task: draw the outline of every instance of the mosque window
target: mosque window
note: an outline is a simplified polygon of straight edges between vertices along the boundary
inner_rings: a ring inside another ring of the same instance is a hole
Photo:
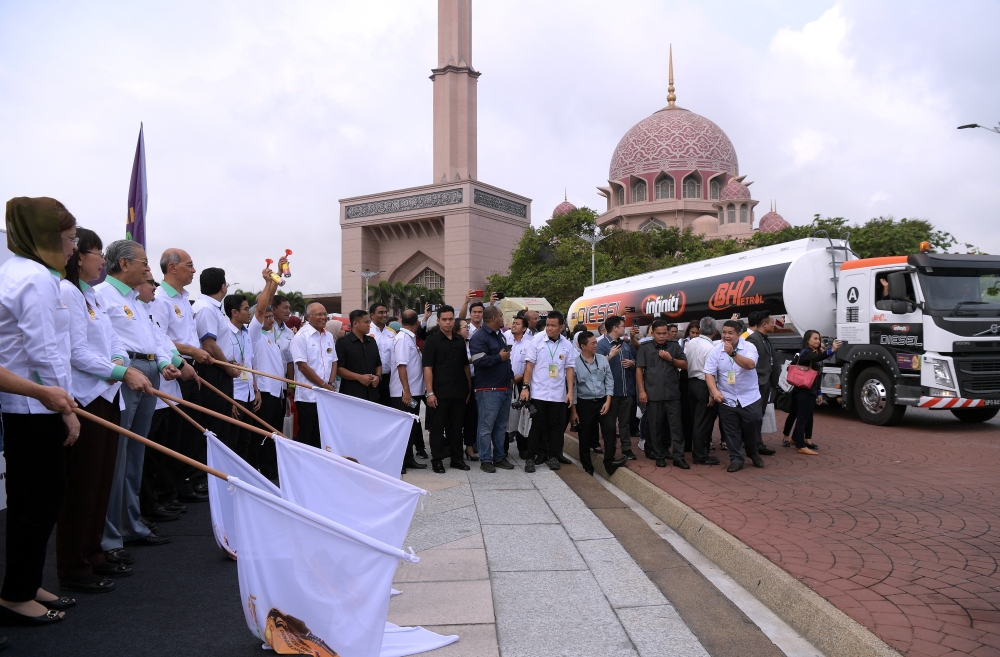
[[[710,183],[710,198],[715,200],[719,199],[721,191],[721,183],[717,179],[713,179]]]
[[[740,223],[747,223],[748,219],[748,206],[744,204],[740,206]]]
[[[444,277],[430,268],[426,268],[410,281],[411,284],[423,286],[430,290],[439,289],[444,289]]]
[[[728,223],[732,224],[736,222],[736,209],[734,204],[729,204],[727,207]]]
[[[652,230],[661,230],[666,228],[666,224],[654,217],[651,217],[638,226],[638,230],[642,232],[648,232]]]
[[[648,199],[646,183],[643,181],[637,181],[632,188],[632,203],[643,202],[647,201]]]
[[[725,211],[720,209],[719,214],[719,224],[722,225],[725,223]]]
[[[624,188],[618,187],[615,193],[615,201],[617,206],[621,206],[625,204],[625,199]]]
[[[696,199],[701,197],[701,182],[695,175],[691,174],[684,179],[683,186],[683,197]]]
[[[655,188],[655,196],[657,200],[664,199],[674,199],[675,197],[674,180],[669,176],[665,176],[656,183]]]

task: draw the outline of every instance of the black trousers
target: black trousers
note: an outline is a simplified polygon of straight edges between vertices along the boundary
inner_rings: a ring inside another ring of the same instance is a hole
[[[466,407],[463,426],[463,442],[466,447],[471,446],[477,451],[478,419],[478,405],[474,393],[469,395],[469,399],[466,403]],[[473,377],[473,391],[475,388],[475,380]]]
[[[603,459],[606,467],[610,473],[609,465],[614,460],[617,449],[617,441],[615,423],[616,419],[611,412],[601,415],[600,410],[605,402],[605,398],[587,399],[579,398],[576,407],[579,423],[580,460],[587,472],[593,471],[593,466],[589,446],[600,444],[598,430],[603,437],[605,454]]]
[[[465,421],[467,403],[463,397],[458,399],[438,399],[436,408],[433,416],[433,424],[431,428],[430,441],[432,460],[442,461],[446,458],[456,461],[463,461],[463,425]],[[445,436],[447,432],[447,441]]]
[[[538,411],[532,420],[532,424],[528,439],[528,456],[543,460],[562,456],[564,445],[564,433],[567,423],[567,406],[565,401],[552,402],[532,399],[532,403]],[[581,452],[585,449],[582,444]]]
[[[234,445],[232,448],[243,460],[256,469],[259,469],[257,462],[250,459],[251,445],[255,437],[262,438],[257,434],[245,428],[233,425],[230,433],[231,439]],[[242,422],[253,425],[257,423],[245,411],[253,412],[253,401],[248,401],[236,400],[241,408],[237,419]],[[259,453],[260,452],[255,452],[255,456]],[[259,448],[259,440],[257,444]]]
[[[178,487],[176,476],[181,473],[171,465],[176,460],[151,448],[144,455],[142,477],[140,489],[140,512],[147,517],[164,501],[168,501],[177,497]],[[177,425],[178,421],[185,421],[171,408],[155,409],[151,422],[148,438],[154,442],[169,447],[172,435],[179,429]]]
[[[652,441],[652,452],[655,458],[659,459],[674,458],[679,459],[684,457],[685,442],[681,414],[681,400],[671,400],[669,401],[647,401],[644,416],[646,420],[647,441]],[[666,442],[669,435],[670,443]]]
[[[806,443],[806,435],[811,436],[817,396],[816,392],[810,389],[796,388],[793,391],[793,397],[795,405],[796,416],[794,433],[792,434],[792,438],[797,448],[805,447]]]
[[[692,417],[692,456],[696,461],[708,457],[711,443],[712,433],[717,413],[715,407],[708,407],[710,396],[708,387],[705,380],[693,377],[688,379],[688,404]]]
[[[298,411],[298,433],[295,435],[294,440],[317,448],[322,448],[321,444],[317,405],[315,402],[304,402],[296,401],[296,407]]]
[[[621,441],[622,451],[631,450],[631,430],[630,423],[634,398],[633,396],[612,396],[612,403],[609,413],[617,424],[619,437]]]
[[[256,458],[258,463],[258,469],[264,476],[273,481],[278,479],[276,450],[273,439],[268,438],[261,441],[261,437],[255,434],[252,438],[250,449],[251,459]],[[275,396],[266,392],[261,392],[261,407],[257,414],[262,420],[280,431],[283,427],[286,404],[283,396]]]
[[[690,385],[687,371],[681,370],[679,373],[679,386],[681,398],[681,416],[685,446],[685,452],[693,452],[693,417],[692,408],[689,402],[690,390]]]
[[[794,396],[794,388],[791,393],[792,397],[792,406],[791,411],[786,418],[783,429],[783,435],[786,437],[790,436],[793,430],[793,427],[797,418],[797,407]],[[805,438],[806,442],[811,442],[812,438],[812,423],[810,422],[805,428]]]
[[[758,449],[766,447],[765,443],[763,442],[762,431],[763,416],[766,411],[767,406],[770,400],[771,388],[769,383],[759,385],[761,397],[760,403],[761,421],[761,428],[758,429],[757,440]]]
[[[14,603],[33,600],[42,581],[47,545],[64,503],[67,487],[65,451],[63,444],[67,435],[61,416],[57,414],[21,414],[3,413],[7,503],[6,520],[6,568],[0,598]]]
[[[414,454],[414,450],[419,448],[424,450],[423,431],[419,420],[415,419],[412,425],[408,444],[404,460],[404,465],[415,462]],[[417,402],[417,407],[412,408],[402,403],[402,397],[391,397],[391,407],[416,415],[420,414],[419,413],[420,402],[424,400],[423,396],[413,397]]]
[[[198,363],[195,367],[200,376],[227,396],[232,397],[233,393],[233,379],[218,367],[213,365],[205,365]],[[203,414],[202,426],[214,433],[219,440],[235,451],[236,436],[232,436],[234,425],[218,418]],[[218,413],[231,417],[232,409],[232,404],[206,387],[202,387],[199,393],[201,405]]]
[[[390,394],[390,386],[391,374],[382,374],[380,380],[379,387],[378,385],[379,396],[378,403],[385,406],[392,406]]]
[[[745,460],[742,452],[745,448],[746,456],[751,457],[757,456],[757,436],[760,426],[760,404],[755,402],[746,407],[740,406],[732,407],[725,404],[718,404],[720,426],[725,428],[724,437],[731,462],[743,463]]]
[[[207,463],[207,442],[205,436],[195,427],[181,418],[174,423],[175,431],[166,444],[170,447],[191,458],[201,463]],[[174,459],[169,459],[171,468],[175,470],[175,476],[180,492],[191,493],[193,483],[205,481],[207,476],[204,472]],[[202,405],[198,383],[194,381],[179,380],[183,400],[196,404]],[[206,415],[185,406],[182,410],[203,427],[206,426]]]

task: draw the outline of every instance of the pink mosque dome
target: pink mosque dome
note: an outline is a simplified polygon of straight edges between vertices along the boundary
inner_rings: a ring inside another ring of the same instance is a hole
[[[776,212],[773,202],[771,210],[760,219],[759,224],[759,231],[765,233],[772,233],[790,227],[790,225],[781,215]]]
[[[742,184],[742,178],[734,178],[726,184],[721,193],[719,200],[724,201],[751,200],[751,195],[747,185]]]
[[[738,160],[736,152],[728,136],[711,120],[677,106],[671,101],[668,106],[637,123],[622,137],[612,156],[609,172],[609,180],[622,180],[631,175],[655,174],[660,171],[697,169],[702,171],[725,172],[734,176],[738,175]]]
[[[557,205],[552,212],[552,216],[553,218],[570,212],[579,209],[573,204],[568,201],[564,191],[564,201]]]

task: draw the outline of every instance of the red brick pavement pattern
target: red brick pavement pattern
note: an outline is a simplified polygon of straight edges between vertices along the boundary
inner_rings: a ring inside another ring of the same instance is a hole
[[[817,411],[813,441],[820,447],[820,456],[806,456],[781,446],[781,433],[764,437],[778,455],[764,458],[767,468],[726,473],[727,456],[717,449],[722,466],[659,469],[641,455],[629,467],[766,556],[908,657],[955,655],[1000,655],[1000,514],[996,505],[1000,480],[1000,417],[980,426],[960,423],[950,414],[910,409],[900,427],[872,427],[835,408]]]

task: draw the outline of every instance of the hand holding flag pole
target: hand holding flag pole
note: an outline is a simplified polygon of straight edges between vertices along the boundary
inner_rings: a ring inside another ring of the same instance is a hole
[[[259,427],[242,422],[231,417],[197,405],[193,403],[156,390],[152,393],[165,401],[169,400],[176,403],[196,410],[200,412],[225,421],[263,436],[271,437],[272,433]]]

